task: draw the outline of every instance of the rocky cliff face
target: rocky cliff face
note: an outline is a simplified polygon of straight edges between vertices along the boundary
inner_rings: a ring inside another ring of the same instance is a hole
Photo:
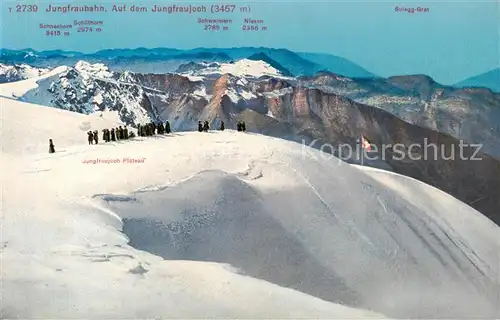
[[[326,92],[339,94],[348,97],[357,102],[373,106],[390,112],[407,122],[448,134],[456,138],[464,140],[470,143],[479,143],[484,145],[484,150],[500,159],[500,95],[484,88],[475,88],[459,89],[438,84],[429,77],[421,75],[392,77],[388,79],[348,79],[328,72],[324,72],[312,77],[305,77],[300,79],[302,85],[320,89]]]

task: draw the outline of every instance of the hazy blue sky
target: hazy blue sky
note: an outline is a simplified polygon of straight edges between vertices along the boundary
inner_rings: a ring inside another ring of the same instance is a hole
[[[196,2],[180,1],[176,2],[158,1],[37,1],[27,2],[2,0],[2,12],[1,18],[2,34],[0,40],[1,47],[12,49],[31,48],[38,50],[58,49],[88,52],[111,48],[161,47],[182,48],[208,47],[259,46],[282,48],[300,51],[328,53],[344,57],[381,76],[408,74],[428,74],[441,83],[450,84],[500,66],[500,8],[497,1],[434,1],[430,2],[414,1],[397,2],[369,1],[323,1],[319,2],[279,1],[268,2],[262,1],[235,1],[229,2],[240,6],[247,5],[251,7],[251,13],[215,13],[198,14],[138,12],[111,13],[112,4],[142,5],[150,7],[154,4],[166,5],[206,5],[209,9],[213,1]],[[39,23],[58,24],[72,23],[76,19],[87,19],[102,20],[104,24],[100,33],[74,33],[69,36],[45,36],[45,30],[39,28]],[[56,5],[87,5],[102,4],[109,10],[105,13],[44,13],[49,4]],[[227,31],[204,31],[203,26],[195,21],[199,18],[230,18],[234,21]],[[242,31],[241,26],[245,17],[264,20],[267,31]],[[15,5],[22,3],[36,3],[40,9],[39,13],[15,12]],[[429,12],[419,13],[396,12],[395,7],[415,8],[420,7],[429,8]],[[9,12],[8,7],[13,7],[13,12]]]

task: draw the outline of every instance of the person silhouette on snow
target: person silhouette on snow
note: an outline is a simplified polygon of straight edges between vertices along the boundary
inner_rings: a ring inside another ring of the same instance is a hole
[[[53,143],[52,139],[49,139],[49,153],[55,153],[55,147]]]

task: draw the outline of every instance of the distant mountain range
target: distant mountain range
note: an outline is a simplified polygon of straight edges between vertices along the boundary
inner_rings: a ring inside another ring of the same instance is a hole
[[[37,51],[30,48],[21,50],[0,49],[0,62],[11,64],[27,63],[33,66],[44,67],[56,67],[62,65],[73,65],[81,59],[92,63],[105,63],[111,68],[119,70],[130,69],[129,65],[148,64],[148,68],[151,63],[177,60],[186,63],[192,61],[196,62],[211,61],[226,62],[265,55],[267,60],[292,76],[311,75],[323,70],[329,71],[349,77],[368,78],[379,77],[350,61],[330,54],[298,53],[285,49],[278,49],[262,47],[243,47],[239,48],[198,48],[187,50],[164,48],[111,49],[99,51],[95,53],[88,54],[72,51],[53,50],[49,51]],[[167,68],[158,66],[158,73],[176,71],[170,64]],[[134,72],[148,72],[148,70],[135,68]]]
[[[54,50],[42,51],[37,51],[30,48],[20,50],[0,49],[0,63],[13,65],[25,63],[33,66],[45,68],[52,68],[62,65],[73,65],[82,59],[92,63],[104,63],[114,71],[131,71],[145,73],[159,73],[174,72],[179,65],[191,62],[208,62],[213,61],[228,62],[265,54],[270,61],[286,74],[293,76],[313,75],[321,71],[325,71],[352,78],[380,78],[357,64],[344,58],[329,54],[301,52],[294,52],[290,50],[264,47],[203,48],[197,48],[184,50],[172,48],[145,48],[141,47],[133,49],[108,49],[89,54],[73,51]],[[483,74],[471,77],[454,85],[459,88],[468,87],[484,87],[496,92],[500,92],[500,67]]]
[[[490,71],[484,73],[464,80],[454,85],[457,87],[485,87],[490,89],[496,92],[500,92],[500,68],[497,68]]]

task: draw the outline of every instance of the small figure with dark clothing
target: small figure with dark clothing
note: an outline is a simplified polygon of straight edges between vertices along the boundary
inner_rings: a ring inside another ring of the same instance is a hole
[[[208,132],[209,128],[209,124],[208,121],[206,121],[204,122],[204,126],[203,128],[204,132]]]
[[[138,136],[142,136],[142,128],[140,124],[137,125],[137,130]]]
[[[201,121],[199,121],[198,124],[198,131],[201,132],[203,131],[203,125]]]
[[[53,143],[52,139],[49,139],[49,153],[55,153],[55,147]]]
[[[94,140],[95,144],[98,144],[98,132],[96,129],[93,133]]]
[[[119,129],[117,126],[115,129],[116,140],[120,140]]]
[[[123,140],[124,139],[124,135],[123,128],[120,126],[119,125],[118,132],[118,136],[120,140]]]
[[[88,136],[88,141],[89,145],[92,145],[93,143],[94,138],[93,136],[93,132],[91,131],[89,131],[87,132]]]
[[[107,142],[106,135],[106,129],[103,129],[102,132],[102,140],[106,142]]]
[[[224,125],[224,121],[221,121],[220,126],[220,130],[223,131],[224,131],[225,127]]]
[[[244,121],[241,123],[241,129],[244,133],[246,130],[246,125]]]
[[[116,141],[115,129],[113,127],[111,130],[111,139],[112,141]]]
[[[242,125],[240,121],[238,121],[237,124],[237,131],[240,132],[242,131]]]
[[[167,134],[170,134],[171,132],[170,124],[169,121],[166,121],[165,126],[165,130]]]
[[[124,130],[123,128],[124,139],[129,139],[128,128],[125,126]]]

